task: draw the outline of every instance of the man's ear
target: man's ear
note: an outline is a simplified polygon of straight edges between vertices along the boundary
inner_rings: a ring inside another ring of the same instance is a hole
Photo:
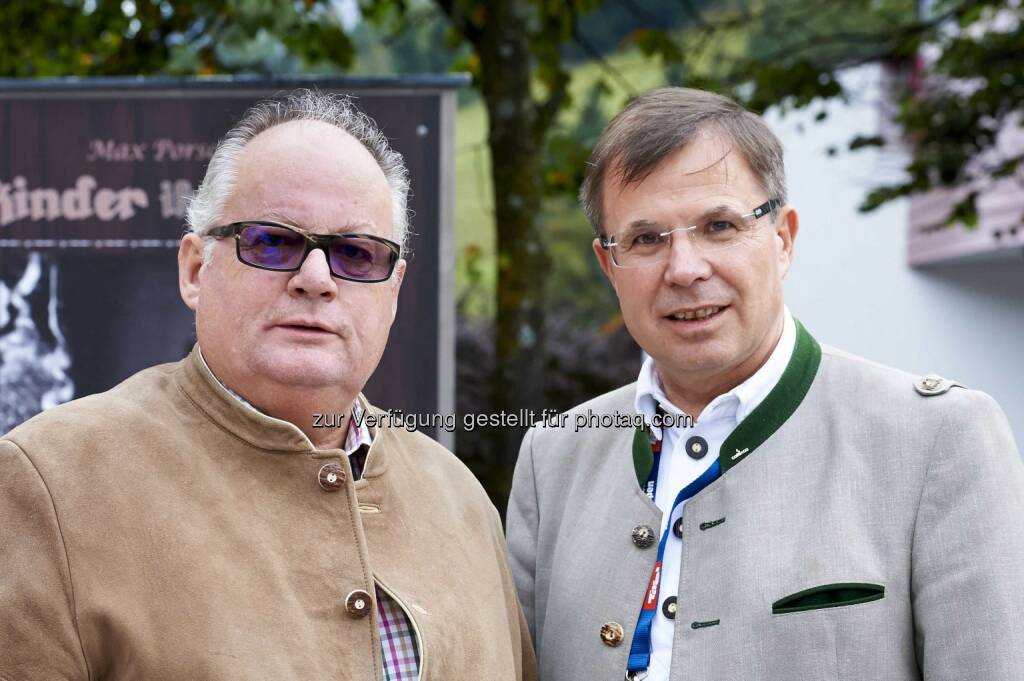
[[[782,214],[777,222],[776,235],[782,244],[778,254],[780,271],[783,276],[787,273],[793,259],[796,236],[799,230],[799,217],[796,209],[787,204],[782,210]]]
[[[616,283],[614,275],[614,265],[611,260],[611,256],[610,251],[602,247],[600,239],[595,238],[592,243],[592,248],[602,270],[615,290],[617,291]]]
[[[196,311],[199,303],[200,289],[200,271],[203,266],[203,251],[204,243],[202,238],[193,233],[188,233],[182,239],[179,247],[178,260],[179,290],[184,303],[192,310]]]

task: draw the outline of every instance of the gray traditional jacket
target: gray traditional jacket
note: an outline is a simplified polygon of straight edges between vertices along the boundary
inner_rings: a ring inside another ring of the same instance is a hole
[[[682,557],[671,673],[671,681],[971,681],[1019,681],[1024,678],[1024,470],[1004,416],[990,396],[941,380],[923,380],[820,345],[799,325],[795,352],[779,384],[727,439],[718,454],[724,474],[687,503],[683,522]],[[631,540],[637,527],[660,528],[661,512],[639,488],[650,467],[649,448],[635,448],[633,428],[586,428],[574,433],[575,413],[633,413],[635,386],[629,385],[576,407],[563,427],[534,428],[525,437],[515,474],[507,524],[513,571],[538,652],[541,681],[621,681],[657,547]]]

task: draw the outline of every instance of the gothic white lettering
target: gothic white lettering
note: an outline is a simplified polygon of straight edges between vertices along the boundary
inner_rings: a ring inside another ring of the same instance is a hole
[[[62,219],[71,221],[84,220],[94,217],[102,221],[127,220],[135,216],[138,209],[146,209],[149,205],[149,197],[143,189],[136,187],[125,187],[120,189],[98,188],[96,179],[90,175],[80,175],[73,187],[61,190],[47,187],[29,188],[24,177],[17,176],[8,184],[0,180],[0,228],[16,221],[27,219],[35,222]]]

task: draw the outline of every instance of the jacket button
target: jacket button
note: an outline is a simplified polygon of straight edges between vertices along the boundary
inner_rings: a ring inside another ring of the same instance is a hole
[[[669,619],[675,619],[677,608],[677,596],[672,596],[664,599],[662,606],[662,611],[665,617]]]
[[[673,527],[672,529],[673,533],[676,537],[681,539],[682,537],[683,517],[681,516],[673,523]]]
[[[688,438],[685,444],[685,448],[688,455],[693,459],[698,460],[704,457],[708,450],[708,444],[706,440],[698,435]]]
[[[644,525],[638,525],[632,529],[632,541],[639,548],[644,549],[652,546],[655,540],[654,532],[651,527]]]
[[[348,594],[345,604],[346,610],[351,617],[356,619],[364,617],[369,614],[372,603],[372,598],[368,592],[357,589]]]
[[[345,473],[343,467],[337,463],[329,463],[322,466],[318,473],[318,482],[322,489],[330,492],[334,492],[338,490],[344,485],[345,477]]]
[[[615,622],[606,622],[601,628],[600,635],[603,642],[607,645],[613,647],[620,645],[624,637],[624,632],[622,626]]]

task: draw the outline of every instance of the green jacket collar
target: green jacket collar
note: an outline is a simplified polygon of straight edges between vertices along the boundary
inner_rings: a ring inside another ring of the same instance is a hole
[[[817,372],[821,356],[821,349],[817,342],[798,320],[794,320],[797,328],[797,336],[792,356],[780,380],[760,404],[737,427],[725,440],[719,452],[720,465],[723,474],[749,456],[790,418],[804,399]],[[639,485],[643,488],[653,463],[653,458],[648,437],[644,429],[638,428],[634,435],[632,448],[634,465]]]

